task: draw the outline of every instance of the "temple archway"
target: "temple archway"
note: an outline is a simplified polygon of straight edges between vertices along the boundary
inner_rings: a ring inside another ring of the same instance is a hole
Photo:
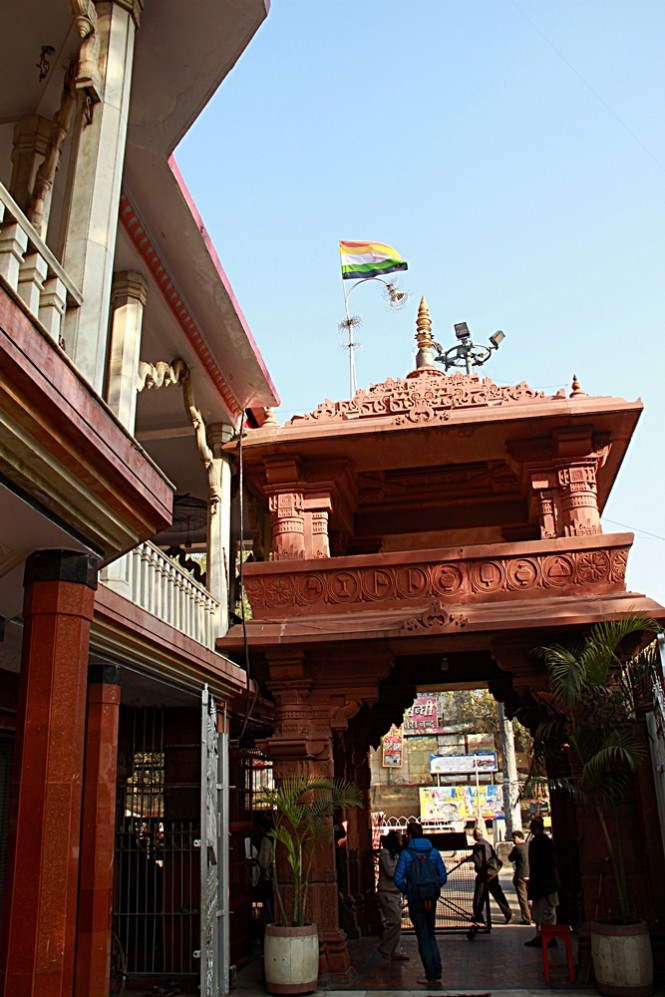
[[[274,702],[274,726],[261,740],[261,749],[273,760],[276,777],[298,771],[350,777],[369,793],[367,752],[402,714],[417,687],[439,679],[442,654],[449,660],[448,683],[484,682],[511,714],[536,721],[538,706],[533,694],[547,688],[546,668],[532,655],[534,647],[588,633],[595,622],[637,612],[663,620],[665,610],[646,596],[626,591],[625,572],[633,535],[603,533],[599,519],[642,407],[640,402],[587,397],[576,380],[570,393],[548,397],[523,383],[507,388],[469,374],[446,375],[434,365],[430,317],[423,302],[419,311],[416,367],[406,378],[375,385],[344,402],[324,402],[312,414],[248,431],[242,449],[256,544],[253,561],[244,566],[244,582],[253,615],[244,628],[236,625],[217,645],[224,652],[242,656],[247,635],[255,676]],[[351,971],[345,937],[338,925],[333,854],[320,861],[311,910],[323,943],[324,970],[331,979],[348,980]],[[590,918],[590,887],[579,868],[592,868],[594,845],[578,826],[585,818],[563,801],[556,801],[555,827],[566,852],[564,894]],[[653,854],[646,869],[634,868],[648,892],[665,883],[663,858]],[[358,864],[371,844],[368,825],[354,816]],[[652,807],[653,787],[641,786],[641,807]]]

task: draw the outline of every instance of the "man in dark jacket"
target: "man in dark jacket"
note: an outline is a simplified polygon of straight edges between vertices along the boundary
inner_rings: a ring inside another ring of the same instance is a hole
[[[552,839],[544,833],[544,824],[542,818],[534,818],[530,823],[531,839],[529,843],[529,871],[528,896],[532,903],[532,917],[538,927],[538,933],[534,938],[524,943],[527,946],[540,947],[542,943],[540,929],[543,924],[556,924],[556,908],[559,902],[558,894],[559,882],[555,848]],[[549,944],[556,944],[555,938]]]
[[[435,935],[436,899],[430,900],[417,899],[413,894],[413,878],[410,874],[413,861],[419,861],[417,855],[427,855],[432,863],[439,888],[446,884],[447,873],[439,852],[433,848],[431,842],[423,837],[422,826],[416,822],[410,822],[407,827],[408,844],[401,854],[395,871],[394,882],[400,892],[408,896],[409,916],[413,924],[417,939],[419,952],[425,972],[425,978],[419,979],[418,984],[434,989],[442,989],[442,962]]]
[[[520,830],[515,830],[512,835],[514,846],[508,855],[508,861],[512,862],[514,867],[513,881],[520,908],[523,924],[532,924],[527,889],[527,882],[529,878],[529,868],[528,849],[524,833]]]
[[[479,826],[473,830],[474,844],[472,854],[468,860],[473,862],[476,875],[473,902],[473,917],[475,922],[484,923],[483,915],[488,895],[493,896],[501,911],[507,924],[514,920],[514,916],[500,883],[498,868],[490,868],[490,860],[497,859],[495,851],[489,841],[485,838],[483,828]]]

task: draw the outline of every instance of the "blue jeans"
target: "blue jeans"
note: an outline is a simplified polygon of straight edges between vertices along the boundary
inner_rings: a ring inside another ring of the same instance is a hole
[[[442,976],[442,962],[436,939],[435,932],[436,900],[426,902],[430,905],[426,907],[424,901],[409,901],[409,916],[413,924],[418,944],[418,948],[428,982],[434,982],[440,980]]]

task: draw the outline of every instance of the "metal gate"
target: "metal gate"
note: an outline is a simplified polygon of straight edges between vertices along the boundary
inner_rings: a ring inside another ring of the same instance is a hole
[[[117,881],[114,929],[121,943],[127,960],[128,977],[198,974],[199,966],[193,951],[199,947],[199,874],[198,823],[190,821],[168,821],[161,818],[127,816],[122,819],[117,833],[116,850]]]
[[[437,903],[436,916],[436,931],[449,933],[464,932],[474,938],[476,934],[491,932],[491,920],[489,895],[483,905],[484,925],[473,920],[473,901],[476,877],[473,864],[468,861],[472,848],[465,833],[450,830],[439,822],[422,820],[417,817],[404,817],[384,819],[380,817],[373,821],[372,829],[373,847],[376,858],[375,871],[378,877],[378,851],[381,837],[392,830],[400,836],[405,836],[408,823],[412,820],[418,820],[423,827],[426,836],[440,853],[448,873],[448,880]],[[408,915],[408,908],[405,901],[402,908],[402,931],[413,932],[413,927]]]
[[[228,806],[228,779],[227,766],[228,752],[226,723],[223,723],[221,753],[216,701],[205,686],[202,697],[201,826],[203,830],[201,844],[201,912],[200,993],[206,997],[216,997],[229,991],[228,892],[226,883],[228,850],[226,834],[220,835],[220,827],[225,828],[227,824],[225,813]]]
[[[198,820],[168,819],[165,815],[165,794],[169,791],[165,778],[164,710],[160,708],[133,708],[127,710],[125,740],[122,746],[124,778],[118,785],[119,817],[116,830],[115,879],[113,927],[126,956],[128,980],[191,976],[195,979],[201,974],[198,953],[201,947],[200,916],[201,877],[200,872],[200,825]]]

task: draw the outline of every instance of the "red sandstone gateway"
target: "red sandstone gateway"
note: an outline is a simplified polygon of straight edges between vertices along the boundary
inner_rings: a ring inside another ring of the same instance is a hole
[[[602,533],[600,517],[643,406],[617,398],[587,396],[575,379],[571,392],[547,396],[522,382],[510,388],[467,374],[446,375],[435,365],[429,313],[423,299],[418,315],[416,368],[403,379],[389,379],[340,402],[324,401],[316,410],[279,426],[272,420],[244,435],[243,456],[255,529],[254,561],[245,566],[244,579],[253,614],[246,626],[255,672],[269,690],[275,705],[275,729],[258,744],[273,761],[276,777],[298,770],[352,779],[369,790],[368,746],[375,746],[412,701],[416,687],[441,687],[441,658],[447,658],[446,687],[485,683],[506,708],[536,722],[539,707],[532,694],[546,689],[545,669],[531,653],[536,646],[586,632],[593,622],[637,611],[663,620],[665,611],[646,596],[626,591],[625,572],[633,535]],[[602,857],[585,830],[588,816],[565,800],[556,800],[553,820],[561,853],[580,854],[579,863],[566,865],[561,917],[576,923],[594,915]],[[328,858],[320,856],[318,882],[312,892],[312,917],[319,927],[323,969],[329,978],[348,979],[351,973],[344,935],[337,926],[335,877]],[[367,897],[372,891],[370,825],[361,813],[350,821],[348,894]],[[627,857],[654,916],[665,882],[662,849]],[[653,782],[641,780],[628,822],[655,803]],[[242,653],[243,628],[236,626],[216,645],[226,653]],[[583,936],[580,959],[589,959],[588,934]],[[371,911],[359,914],[362,929],[370,929]]]

